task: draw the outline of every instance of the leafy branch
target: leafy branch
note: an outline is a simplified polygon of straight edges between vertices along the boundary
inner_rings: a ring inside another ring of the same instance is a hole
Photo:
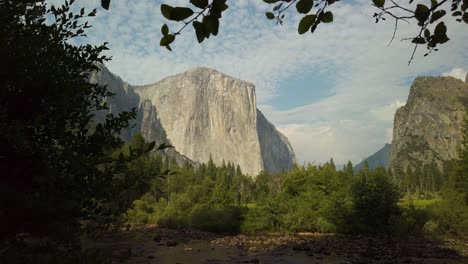
[[[415,46],[408,64],[412,61],[419,45],[426,45],[428,50],[424,56],[428,55],[433,51],[437,51],[438,45],[446,43],[449,39],[447,35],[447,27],[442,19],[448,13],[441,7],[450,0],[431,0],[430,8],[424,4],[416,3],[415,7],[411,6],[415,0],[409,0],[408,4],[402,4],[397,0],[372,0],[371,4],[379,10],[373,15],[376,23],[389,17],[393,18],[395,22],[392,36],[388,45],[392,44],[401,21],[405,21],[408,25],[412,21],[416,21],[420,29],[417,35],[401,40],[410,40]],[[160,28],[163,35],[159,44],[172,51],[170,44],[174,42],[176,37],[190,24],[192,24],[199,44],[212,35],[216,36],[218,33],[221,15],[228,7],[227,0],[189,0],[191,4],[200,10],[196,12],[188,7],[175,7],[165,4],[161,4],[161,12],[166,19],[178,22],[185,23],[178,31],[171,33],[166,23]],[[303,16],[298,25],[297,30],[299,34],[304,34],[309,31],[313,34],[321,23],[331,23],[334,19],[333,12],[326,10],[329,6],[341,0],[262,0],[267,4],[274,5],[271,11],[265,13],[267,19],[274,20],[281,25],[288,10],[295,4],[297,13]],[[468,0],[452,0],[450,11],[457,22],[464,22],[468,24]],[[110,0],[101,0],[102,5],[105,9],[109,8]],[[437,21],[433,29],[429,27]]]
[[[408,63],[409,65],[414,58],[416,52],[419,45],[427,45],[428,52],[423,56],[429,55],[433,51],[438,51],[437,45],[446,43],[449,39],[447,35],[447,27],[443,21],[438,22],[431,33],[429,26],[444,17],[448,12],[439,8],[449,0],[443,0],[439,2],[435,0],[431,0],[431,8],[423,4],[417,4],[414,10],[396,3],[395,0],[390,0],[390,5],[385,6],[386,0],[372,0],[374,6],[381,11],[373,14],[377,24],[381,20],[386,20],[385,16],[390,16],[395,20],[395,24],[392,37],[389,43],[389,45],[393,42],[398,28],[398,22],[401,20],[409,23],[410,20],[416,20],[420,29],[416,36],[402,39],[402,41],[407,40],[411,40],[415,45]],[[464,20],[468,24],[468,15],[466,12],[468,5],[468,0],[463,0],[465,2],[460,5],[462,0],[454,0],[452,2],[451,10],[455,12],[451,16],[458,17],[462,17],[457,19],[458,23]],[[413,0],[410,0],[409,4],[413,4]],[[459,7],[460,7],[460,11],[456,11]],[[397,14],[399,12],[402,14]]]

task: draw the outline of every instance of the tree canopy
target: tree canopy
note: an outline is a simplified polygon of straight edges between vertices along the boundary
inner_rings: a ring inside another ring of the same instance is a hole
[[[106,44],[96,46],[85,44],[77,46],[69,43],[70,39],[83,36],[90,25],[82,20],[96,14],[95,10],[88,12],[83,8],[77,13],[70,12],[72,1],[67,1],[61,6],[47,9],[43,1],[2,1],[0,5],[1,28],[0,39],[0,83],[1,87],[0,108],[0,188],[0,238],[10,237],[23,231],[40,236],[45,235],[61,239],[68,239],[79,231],[79,221],[92,220],[106,224],[113,220],[113,216],[120,215],[120,208],[125,205],[125,193],[142,178],[127,178],[130,161],[152,149],[155,145],[140,143],[125,154],[112,155],[124,143],[119,136],[120,130],[128,126],[131,119],[135,118],[136,111],[122,112],[117,115],[107,114],[102,122],[98,122],[93,118],[96,111],[105,111],[107,107],[105,98],[112,95],[105,86],[89,83],[90,73],[100,70],[97,65],[110,59],[100,53],[107,49]],[[113,194],[121,192],[122,196],[117,197]]]

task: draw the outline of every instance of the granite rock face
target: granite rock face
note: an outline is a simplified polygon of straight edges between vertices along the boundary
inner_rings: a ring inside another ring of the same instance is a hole
[[[224,161],[239,164],[243,172],[255,176],[261,171],[276,172],[288,170],[295,161],[294,152],[286,137],[276,130],[256,107],[255,88],[253,84],[225,75],[215,70],[207,68],[195,68],[184,73],[168,77],[154,84],[141,86],[131,86],[112,74],[105,67],[101,72],[95,75],[92,80],[98,82],[109,85],[109,89],[116,94],[115,98],[110,98],[108,102],[113,113],[129,110],[133,107],[138,107],[138,114],[135,128],[126,130],[123,137],[130,136],[137,131],[141,131],[142,135],[148,140],[154,140],[158,143],[170,142],[180,154],[195,162],[207,162],[211,156],[215,164],[220,164]]]
[[[433,163],[437,165],[440,170],[443,170],[446,162],[457,158],[459,145],[461,146],[463,118],[468,105],[468,83],[462,81],[451,77],[418,77],[412,84],[406,105],[397,110],[394,119],[393,139],[390,152],[390,168],[395,171],[405,171],[409,168],[416,168]]]
[[[274,127],[274,125],[269,122],[262,113],[262,112],[257,109],[257,126],[258,134],[265,171],[273,172],[277,172],[286,171],[292,168],[295,162],[294,152],[287,138]]]

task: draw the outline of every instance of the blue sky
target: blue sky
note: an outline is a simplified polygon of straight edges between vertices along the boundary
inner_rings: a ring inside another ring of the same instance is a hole
[[[412,64],[407,66],[413,47],[411,43],[399,41],[416,33],[417,25],[400,26],[393,44],[387,47],[392,35],[394,23],[389,20],[376,24],[372,18],[374,10],[369,0],[343,1],[333,5],[334,23],[321,26],[314,34],[298,35],[296,29],[300,18],[293,9],[286,17],[284,25],[280,26],[264,18],[268,5],[259,0],[231,0],[222,20],[218,37],[210,38],[199,46],[191,29],[184,32],[175,42],[172,53],[159,47],[160,27],[166,22],[159,13],[160,4],[164,2],[173,5],[187,5],[188,0],[141,0],[133,1],[113,0],[110,11],[99,10],[97,17],[91,20],[93,27],[88,33],[90,43],[108,42],[113,60],[107,64],[110,69],[131,84],[148,84],[197,66],[206,66],[255,84],[258,107],[277,128],[287,136],[292,144],[299,162],[309,161],[324,162],[333,157],[338,164],[349,160],[356,163],[379,149],[392,138],[393,115],[396,109],[405,103],[412,80],[419,75],[438,75],[447,74],[459,77],[465,76],[468,69],[468,27],[464,24],[453,22],[451,18],[446,19],[450,41],[428,57],[423,57],[425,47],[420,47]],[[100,0],[80,0],[76,5],[83,5],[90,8],[99,7]],[[62,0],[49,0],[48,3],[60,3]],[[181,25],[168,24],[173,30]]]

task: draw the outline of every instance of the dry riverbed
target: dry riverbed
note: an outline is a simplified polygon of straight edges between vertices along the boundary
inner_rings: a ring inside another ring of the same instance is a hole
[[[304,233],[292,234],[272,234],[260,236],[230,235],[222,235],[192,230],[172,230],[153,227],[143,227],[115,233],[108,233],[96,241],[84,240],[85,249],[91,252],[97,249],[105,256],[110,257],[113,263],[155,263],[162,264],[169,263],[173,264],[218,263],[334,263],[340,264],[349,263],[408,263],[457,264],[468,263],[468,246],[467,242],[454,241],[438,244],[426,240],[416,239],[398,243],[387,237],[359,236],[349,236],[329,234]],[[458,250],[454,250],[455,245]]]

